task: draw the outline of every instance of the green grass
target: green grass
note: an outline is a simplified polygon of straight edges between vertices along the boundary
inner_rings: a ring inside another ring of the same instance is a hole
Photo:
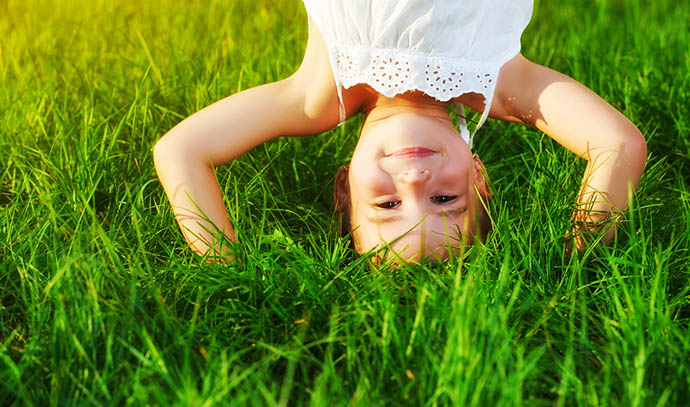
[[[689,5],[671,0],[537,2],[534,17],[523,38],[523,53],[588,85],[623,112],[642,130],[648,140],[649,161],[637,194],[614,245],[590,249],[579,258],[565,255],[563,240],[584,163],[534,129],[490,121],[479,134],[476,145],[493,180],[495,230],[486,243],[444,263],[385,269],[356,256],[336,233],[330,188],[338,166],[349,160],[361,118],[321,136],[273,141],[218,170],[218,178],[241,242],[238,265],[206,264],[187,249],[153,169],[151,146],[183,117],[231,93],[288,76],[299,65],[306,39],[306,17],[300,1],[211,1],[0,0],[0,405],[71,406],[117,405],[368,406],[422,405],[427,406],[690,406],[690,96]]]

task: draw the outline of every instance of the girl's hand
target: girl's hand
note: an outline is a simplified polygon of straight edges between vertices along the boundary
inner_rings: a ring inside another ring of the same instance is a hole
[[[620,220],[622,216],[619,212],[611,213],[607,212],[594,214],[590,212],[575,210],[571,219],[572,226],[565,236],[566,246],[566,251],[570,252],[573,247],[579,252],[583,251],[589,246],[599,241],[605,243],[609,243],[613,238],[615,234],[615,226]]]

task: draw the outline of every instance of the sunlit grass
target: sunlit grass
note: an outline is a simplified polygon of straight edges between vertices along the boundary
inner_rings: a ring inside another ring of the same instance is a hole
[[[238,265],[207,264],[187,249],[154,172],[151,151],[154,142],[185,116],[231,93],[290,75],[300,62],[307,34],[306,17],[301,2],[237,1],[176,2],[0,0],[0,405],[315,405],[515,406],[519,405],[674,406],[690,405],[690,231],[689,106],[690,54],[687,47],[690,6],[670,1],[536,2],[534,19],[523,37],[523,53],[588,85],[633,120],[648,140],[650,162],[614,245],[594,248],[578,258],[565,255],[563,239],[584,164],[536,130],[499,122],[488,122],[477,137],[477,146],[493,182],[495,231],[484,244],[449,262],[388,269],[353,254],[347,241],[336,234],[330,189],[337,169],[352,153],[361,117],[318,137],[272,141],[217,171],[220,184],[240,240]]]

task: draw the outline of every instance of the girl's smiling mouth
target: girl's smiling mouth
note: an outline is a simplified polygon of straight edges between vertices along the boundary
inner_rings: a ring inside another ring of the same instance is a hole
[[[428,156],[439,153],[437,151],[422,147],[408,147],[406,148],[402,148],[391,153],[386,154],[385,157],[408,158],[420,158]]]

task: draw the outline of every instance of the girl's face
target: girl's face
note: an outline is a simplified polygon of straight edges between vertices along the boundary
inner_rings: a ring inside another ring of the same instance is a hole
[[[364,252],[387,244],[405,260],[409,261],[431,256],[445,258],[449,247],[458,247],[469,237],[474,229],[476,205],[475,179],[483,179],[481,162],[475,160],[468,146],[461,138],[447,116],[432,117],[404,112],[372,123],[365,123],[351,161],[349,173],[349,180],[351,199],[351,221],[359,251]]]

